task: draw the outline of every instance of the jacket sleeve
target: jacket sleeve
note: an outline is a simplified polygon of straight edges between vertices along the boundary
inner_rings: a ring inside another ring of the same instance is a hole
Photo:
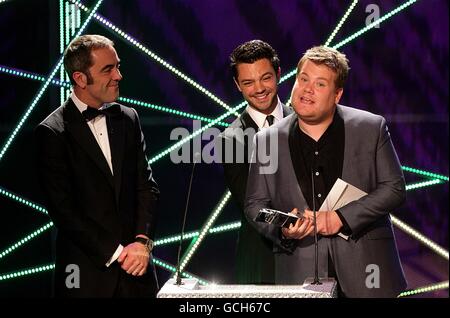
[[[220,155],[222,164],[224,171],[225,182],[229,189],[231,193],[233,198],[242,212],[244,209],[244,205],[245,197],[248,175],[248,168],[249,170],[248,160],[244,158],[243,162],[235,162],[234,158],[226,158],[230,155],[225,152],[232,148],[233,152],[234,152],[236,148],[234,146],[237,141],[231,136],[228,136],[223,133],[217,137],[217,143],[220,143],[220,147],[215,149],[220,149],[221,151]]]
[[[135,134],[137,149],[137,169],[136,192],[137,197],[136,214],[136,235],[143,234],[151,238],[154,238],[156,221],[157,207],[160,192],[158,186],[153,177],[153,173],[145,153],[146,149],[146,145],[143,133],[140,124],[137,112],[133,109],[135,116],[134,122],[135,128]]]
[[[260,143],[264,136],[259,133],[255,135],[252,157],[250,165],[248,178],[245,205],[245,214],[248,221],[258,232],[260,234],[273,242],[278,247],[282,250],[287,252],[291,252],[291,249],[286,247],[281,240],[280,229],[279,227],[266,223],[253,221],[262,208],[271,208],[271,199],[264,167],[259,159],[258,152],[258,143]]]
[[[405,182],[400,163],[391,140],[389,132],[384,118],[382,118],[379,127],[379,136],[375,154],[376,182],[376,188],[365,196],[360,199],[350,203],[339,210],[350,228],[353,236],[357,235],[364,229],[402,204],[406,198],[406,189]]]
[[[46,204],[51,218],[58,230],[75,244],[99,267],[103,267],[113,254],[120,242],[115,238],[108,231],[79,211],[76,202],[74,188],[70,178],[71,173],[68,166],[65,143],[61,135],[48,126],[41,124],[36,128],[35,133],[37,150],[36,163],[41,185],[42,185],[46,198]]]

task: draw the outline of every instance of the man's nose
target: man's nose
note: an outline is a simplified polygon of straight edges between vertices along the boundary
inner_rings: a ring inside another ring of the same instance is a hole
[[[265,89],[265,87],[262,82],[258,81],[256,81],[255,86],[256,92],[263,92]]]
[[[124,77],[121,74],[120,70],[118,69],[117,68],[113,74],[113,80],[119,81]]]
[[[304,91],[307,92],[313,92],[313,87],[314,89],[313,83],[309,82],[305,84],[304,87]]]

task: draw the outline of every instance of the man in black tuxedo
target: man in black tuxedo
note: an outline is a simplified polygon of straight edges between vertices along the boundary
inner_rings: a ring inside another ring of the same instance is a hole
[[[224,153],[223,164],[226,183],[241,212],[241,225],[237,248],[236,276],[238,284],[274,284],[274,259],[272,242],[259,235],[253,227],[249,224],[244,215],[244,204],[247,182],[250,156],[253,150],[247,148],[252,145],[251,136],[258,131],[279,121],[284,117],[291,113],[291,109],[280,102],[277,93],[281,71],[279,58],[275,50],[268,44],[260,40],[253,40],[242,44],[233,51],[230,57],[233,78],[238,89],[249,105],[240,115],[219,137]],[[234,156],[226,152],[233,148]],[[240,154],[238,149],[244,149],[244,153]]]
[[[122,78],[119,68],[120,61],[111,41],[100,35],[84,35],[72,41],[64,53],[64,65],[74,88],[70,98],[45,119],[36,129],[37,149],[37,165],[42,185],[44,189],[49,213],[58,231],[56,243],[55,292],[56,297],[154,297],[158,288],[154,267],[151,263],[156,207],[159,195],[158,187],[152,176],[152,172],[145,155],[145,143],[136,110],[114,103],[119,94],[119,82]]]

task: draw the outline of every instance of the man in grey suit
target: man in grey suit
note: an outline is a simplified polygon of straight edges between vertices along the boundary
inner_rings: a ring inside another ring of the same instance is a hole
[[[317,216],[319,277],[333,277],[337,280],[341,295],[345,297],[396,297],[407,285],[400,262],[390,219],[389,213],[405,201],[405,183],[400,164],[383,117],[364,111],[338,105],[349,68],[345,55],[329,47],[315,47],[308,50],[298,63],[296,80],[292,93],[292,104],[295,112],[272,127],[257,134],[255,140],[254,159],[250,165],[245,206],[245,213],[249,221],[261,235],[271,240],[275,251],[275,280],[277,284],[302,284],[306,277],[314,277],[314,246],[312,212],[313,207],[319,208],[336,180],[340,178],[364,191],[367,195],[335,211],[318,211]],[[253,221],[259,210],[267,207],[287,212],[304,211],[305,218],[287,228],[280,229],[268,224]],[[261,160],[260,148],[272,142],[277,144],[277,151],[270,151],[271,162],[277,162],[277,169],[268,169]],[[339,232],[349,235],[348,241],[338,236]]]
[[[280,78],[280,62],[276,51],[267,43],[260,40],[253,40],[244,43],[235,48],[230,56],[230,64],[233,75],[234,82],[248,104],[248,106],[232,124],[219,136],[218,141],[223,143],[224,155],[223,164],[226,183],[242,215],[237,248],[236,263],[236,281],[240,284],[274,284],[274,259],[271,242],[259,235],[256,231],[246,220],[243,211],[249,164],[249,158],[252,151],[247,149],[252,146],[252,138],[257,131],[270,126],[290,114],[292,110],[280,102],[277,93],[278,89],[277,85]]]

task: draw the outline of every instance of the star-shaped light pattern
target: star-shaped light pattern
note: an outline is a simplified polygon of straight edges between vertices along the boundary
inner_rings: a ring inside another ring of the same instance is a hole
[[[198,134],[214,125],[227,126],[228,124],[221,121],[232,115],[238,115],[238,111],[247,104],[243,102],[233,108],[229,106],[194,80],[170,64],[133,38],[107,20],[96,13],[102,1],[98,1],[91,11],[79,1],[69,0],[71,4],[89,12],[88,16],[80,27],[80,14],[72,16],[72,33],[68,28],[64,28],[64,15],[60,13],[60,36],[61,40],[60,53],[64,52],[64,43],[69,43],[70,39],[82,34],[89,22],[93,18],[108,27],[120,37],[162,65],[181,79],[204,94],[218,104],[229,111],[215,119],[208,118],[203,116],[184,112],[168,107],[156,105],[131,98],[122,97],[118,100],[125,103],[163,112],[187,118],[201,120],[208,123]],[[3,157],[27,119],[50,84],[61,86],[61,99],[71,84],[63,77],[64,73],[62,69],[62,56],[56,65],[47,78],[40,75],[0,65],[0,72],[39,81],[44,82],[37,94],[0,151],[0,162]],[[192,239],[192,243],[182,258],[181,265],[181,271],[185,268],[204,238],[208,235],[239,229],[241,222],[235,222],[212,227],[232,194],[227,190],[201,229],[184,234],[184,240]],[[406,233],[410,235],[448,261],[448,251],[433,242],[391,214],[393,224]],[[407,185],[408,191],[443,183],[448,182],[448,177],[438,174],[409,167],[403,166],[403,170],[424,177],[425,181]],[[413,4],[418,0],[410,0],[384,15],[377,20],[356,32],[332,47],[339,48],[360,36],[378,24],[382,23]],[[0,251],[0,260],[53,226],[53,222],[49,222],[39,228],[5,249]],[[0,274],[0,281],[12,279],[55,269],[53,264],[47,264],[10,273]],[[48,216],[47,210],[43,207],[7,190],[0,187],[0,195],[25,205],[42,214]],[[398,296],[401,297],[448,288],[448,281],[446,281],[406,291]],[[326,41],[326,45],[330,44],[337,33],[359,0],[354,0]],[[196,136],[192,134],[149,160],[152,164]],[[180,238],[180,234],[170,237],[158,239],[155,243],[156,246],[177,243]],[[154,257],[153,262],[160,267],[172,272],[176,270],[174,266]],[[183,277],[198,278],[201,284],[208,284],[208,281],[186,272],[182,272]],[[280,84],[295,75],[295,69],[281,77]],[[58,70],[60,71],[60,80],[53,78]],[[60,7],[70,3],[60,0]],[[75,28],[79,29],[73,37],[75,32]]]

